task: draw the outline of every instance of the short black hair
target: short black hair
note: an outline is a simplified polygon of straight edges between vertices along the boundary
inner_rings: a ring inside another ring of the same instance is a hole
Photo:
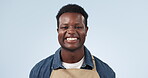
[[[59,11],[56,17],[57,21],[57,27],[59,27],[59,17],[64,13],[79,13],[83,15],[85,19],[85,25],[87,28],[87,21],[88,15],[84,9],[80,6],[76,4],[69,4],[64,6],[59,10]]]

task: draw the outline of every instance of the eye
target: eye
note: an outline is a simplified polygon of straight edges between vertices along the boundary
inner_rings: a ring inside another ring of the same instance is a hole
[[[64,27],[59,27],[62,29],[68,29],[68,27],[66,26]]]
[[[74,28],[79,29],[84,28],[80,26],[77,26]]]

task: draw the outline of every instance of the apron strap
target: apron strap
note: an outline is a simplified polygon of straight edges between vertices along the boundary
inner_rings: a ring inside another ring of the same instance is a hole
[[[92,59],[94,67],[94,68],[91,70],[96,71],[96,66],[94,56],[92,54]]]

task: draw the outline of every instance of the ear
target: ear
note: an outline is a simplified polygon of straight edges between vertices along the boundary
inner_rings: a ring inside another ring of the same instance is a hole
[[[88,25],[85,29],[86,35],[87,37],[87,32],[89,28],[88,29]]]
[[[57,33],[59,33],[59,28],[57,28]]]

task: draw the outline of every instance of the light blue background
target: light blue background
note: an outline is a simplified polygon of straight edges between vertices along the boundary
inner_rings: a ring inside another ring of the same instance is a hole
[[[102,60],[108,64],[116,73],[117,78],[148,78],[148,19],[148,0],[51,0],[0,0],[0,74],[1,78],[28,78],[29,73],[32,68],[36,63],[54,53],[56,49],[60,47],[57,40],[56,21],[55,17],[59,9],[64,5],[70,3],[76,3],[84,7],[87,12],[88,12],[89,16],[88,23],[89,29],[86,42],[85,44],[89,49],[93,55],[95,55]]]

